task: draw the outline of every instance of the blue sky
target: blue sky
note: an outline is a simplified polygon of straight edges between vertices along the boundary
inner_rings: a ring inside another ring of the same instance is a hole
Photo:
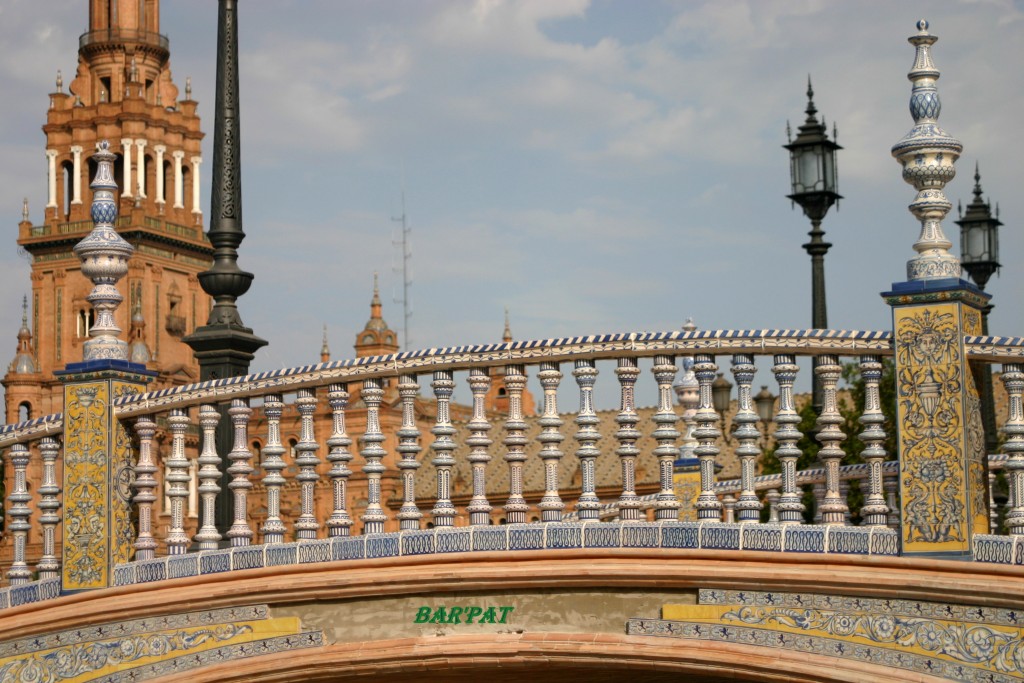
[[[258,354],[253,370],[311,363],[318,358],[322,324],[327,323],[335,358],[346,357],[368,314],[373,270],[380,272],[386,319],[400,329],[398,254],[392,242],[404,178],[413,252],[411,347],[497,341],[508,306],[516,339],[677,328],[691,315],[701,328],[807,327],[810,322],[810,259],[801,248],[810,224],[789,204],[785,121],[802,122],[808,72],[814,80],[816,106],[839,128],[841,205],[823,223],[833,247],[826,259],[830,328],[886,329],[891,315],[878,294],[904,275],[920,227],[905,208],[914,195],[888,150],[913,125],[907,109],[914,23],[926,16],[935,34],[943,128],[965,144],[957,178],[945,190],[953,203],[970,201],[974,163],[980,161],[984,192],[1001,206],[1003,273],[991,280],[993,334],[1024,334],[1024,202],[1014,180],[1024,145],[1019,113],[1024,110],[1024,9],[1019,1],[934,2],[735,0],[699,2],[580,0],[425,2],[277,0],[240,3],[244,229],[240,265],[257,276],[240,305],[244,321],[271,344]],[[9,249],[0,250],[0,332],[12,354],[29,267],[14,245],[23,195],[38,223],[46,193],[43,120],[56,69],[74,73],[78,35],[87,28],[87,0],[0,0],[0,150],[0,207],[7,207]],[[207,135],[204,158],[211,160],[217,3],[204,0],[164,1],[161,31],[170,38],[172,71],[179,88],[190,75]],[[958,254],[958,228],[950,218],[944,224]],[[203,207],[209,210],[209,162]]]

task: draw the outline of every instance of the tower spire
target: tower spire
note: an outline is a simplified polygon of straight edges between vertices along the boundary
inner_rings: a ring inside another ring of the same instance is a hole
[[[28,374],[38,372],[35,360],[32,339],[32,333],[28,326],[28,305],[27,294],[23,297],[22,312],[22,323],[17,335],[18,343],[16,354],[9,367],[9,372],[17,374]]]
[[[320,360],[325,363],[330,361],[330,354],[331,354],[328,343],[327,326],[324,322],[323,327],[322,346],[320,352]]]
[[[509,343],[513,341],[512,333],[510,327],[509,310],[507,305],[504,310],[504,329],[502,339],[503,343]]]

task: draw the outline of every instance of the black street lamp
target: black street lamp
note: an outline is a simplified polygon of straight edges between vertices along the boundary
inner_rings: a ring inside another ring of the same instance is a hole
[[[825,241],[821,223],[830,208],[842,198],[838,193],[836,151],[843,148],[835,142],[837,131],[833,127],[833,139],[829,139],[824,119],[818,121],[810,78],[808,78],[806,119],[793,140],[791,130],[787,122],[787,137],[789,143],[783,146],[790,152],[792,193],[787,197],[800,206],[811,222],[810,241],[802,245],[811,257],[812,267],[812,328],[827,329],[827,312],[824,267],[824,256],[832,245]],[[815,380],[813,401],[816,411],[820,412],[821,398],[819,383]]]
[[[1001,266],[998,260],[998,229],[1002,224],[998,217],[998,206],[993,216],[990,203],[983,200],[979,169],[976,164],[974,198],[965,211],[958,203],[959,218],[955,222],[960,226],[961,264],[963,268],[980,289],[984,290],[991,275],[997,272]],[[998,441],[994,410],[993,386],[990,367],[986,364],[979,364],[974,371],[980,388],[986,448],[989,454],[995,452]],[[982,334],[988,336],[988,316],[993,307],[990,302],[982,310]]]

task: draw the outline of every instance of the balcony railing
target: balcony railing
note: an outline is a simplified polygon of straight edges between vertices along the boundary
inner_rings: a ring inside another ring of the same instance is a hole
[[[120,43],[139,43],[157,46],[164,50],[169,50],[169,41],[167,37],[161,34],[154,32],[114,28],[91,31],[81,34],[79,41],[81,49],[92,44],[109,42]]]
[[[318,364],[114,398],[113,413],[137,440],[132,489],[135,507],[134,560],[114,568],[115,585],[277,564],[425,553],[587,547],[661,547],[898,555],[897,468],[882,449],[877,407],[859,435],[817,431],[823,465],[797,473],[793,389],[801,357],[816,356],[826,398],[820,424],[833,424],[840,357],[852,357],[866,369],[892,353],[889,332],[757,330],[617,334],[425,350]],[[51,596],[60,566],[52,542],[62,495],[53,473],[59,455],[64,416],[55,415],[0,428],[0,442],[13,466],[15,484],[8,496],[8,527],[16,548],[10,588],[0,592],[0,606]],[[1008,437],[1006,455],[992,458],[992,469],[1023,470],[1021,393],[1024,387],[1024,338],[965,337],[968,359],[1001,362],[1011,410],[1002,430]],[[720,418],[711,405],[710,383],[728,362],[739,385],[737,448],[742,477],[734,481],[716,481],[715,462],[720,450]],[[780,475],[753,476],[762,449],[749,399],[758,356],[765,356],[779,391],[771,435],[784,470]],[[403,417],[393,458],[400,474],[393,500],[381,495],[386,451],[379,415],[387,383],[396,384]],[[622,395],[615,433],[599,433],[592,394],[601,374],[598,361],[616,363],[611,381]],[[1024,563],[1024,524],[1013,522],[1010,537],[974,536],[975,560]],[[681,419],[670,397],[680,357],[693,357],[701,398],[696,411]],[[200,513],[196,534],[186,534],[183,511],[189,495],[185,439],[201,432],[198,466]],[[285,394],[294,395],[301,436],[293,448],[296,476],[286,481],[280,428]],[[234,497],[233,524],[222,539],[212,516],[224,461]],[[427,447],[413,417],[422,378],[429,378],[437,410]],[[651,398],[657,407],[642,424],[635,406],[634,383],[647,364],[658,388]],[[537,375],[544,390],[536,428],[528,431],[521,404],[527,374]],[[32,582],[24,551],[27,532],[34,523],[43,526],[44,549],[36,568],[41,581]],[[651,493],[636,493],[638,443],[657,464]],[[497,418],[484,410],[484,397],[494,381],[502,381],[509,400],[509,414]],[[455,425],[450,403],[456,383],[469,384],[472,418]],[[815,486],[823,523],[805,523],[798,502],[804,485]],[[226,405],[235,443],[229,453],[216,453],[215,430]],[[852,435],[865,442],[864,464],[844,465],[839,443]],[[574,417],[560,412],[559,385],[571,373],[579,408]],[[367,425],[357,445],[345,428],[354,393]],[[24,485],[27,463],[35,451],[42,460],[45,483],[30,493]],[[289,528],[279,504],[284,487],[300,489],[298,513]],[[169,527],[159,535],[151,522],[158,489],[169,500]],[[166,424],[170,445],[159,480],[153,444],[158,424]],[[367,498],[353,508],[350,464],[362,466]],[[527,468],[541,468],[544,491],[527,498],[522,485]],[[689,489],[680,486],[680,461],[696,460],[700,473]],[[849,510],[844,482],[858,481],[865,502],[858,511]],[[1011,489],[1006,519],[1024,519],[1024,497]],[[314,412],[328,410],[330,433],[315,433]],[[254,399],[262,402],[261,433],[251,432]],[[252,438],[264,440],[258,471],[253,468]],[[330,502],[330,514],[316,515],[317,498]],[[29,505],[34,495],[41,517],[33,521]],[[265,510],[251,504],[254,493],[265,497]],[[877,398],[878,381],[870,380],[865,391]],[[860,526],[849,525],[853,511],[861,520]],[[597,468],[599,459],[617,466]]]

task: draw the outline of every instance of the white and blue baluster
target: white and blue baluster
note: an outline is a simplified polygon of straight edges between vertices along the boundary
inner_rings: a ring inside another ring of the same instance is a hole
[[[454,518],[457,512],[451,500],[452,471],[455,464],[453,453],[456,447],[453,437],[456,431],[450,419],[450,400],[455,387],[453,371],[447,370],[439,370],[434,372],[431,384],[437,403],[437,415],[435,425],[430,431],[436,437],[431,447],[435,454],[432,463],[436,468],[437,497],[432,513],[434,527],[450,527],[454,525]]]
[[[316,540],[320,526],[315,514],[315,487],[320,478],[316,468],[321,464],[316,454],[319,447],[314,434],[314,414],[318,403],[313,389],[300,389],[297,393],[295,404],[300,416],[300,437],[294,448],[296,453],[295,464],[300,468],[295,480],[300,481],[300,514],[294,525],[296,540]]]
[[[881,408],[880,393],[880,383],[883,367],[880,355],[865,355],[860,357],[860,372],[865,384],[864,408],[859,421],[863,427],[859,437],[865,448],[861,454],[869,468],[869,477],[861,510],[862,524],[866,526],[886,526],[889,510],[884,493],[882,470],[887,455],[884,446],[886,435],[884,428],[885,418]]]
[[[620,519],[626,521],[638,520],[641,516],[641,504],[635,491],[636,467],[636,460],[639,450],[635,445],[641,434],[636,428],[639,419],[635,409],[635,384],[640,372],[635,358],[625,357],[618,360],[615,372],[620,384],[620,410],[616,418],[618,428],[615,433],[618,444],[616,451],[620,461],[622,488],[618,503]]]
[[[402,410],[402,423],[397,435],[399,440],[397,448],[401,458],[398,463],[403,483],[403,503],[398,514],[400,530],[416,530],[420,528],[421,513],[416,504],[415,497],[415,474],[420,465],[416,455],[422,450],[419,444],[420,433],[416,426],[414,409],[416,397],[419,393],[419,386],[414,375],[402,375],[397,388],[401,398]]]
[[[579,445],[576,451],[576,455],[580,462],[581,482],[581,493],[576,506],[577,516],[580,521],[599,520],[600,514],[600,501],[596,494],[595,470],[596,460],[600,452],[596,445],[601,436],[596,427],[599,421],[594,408],[593,391],[598,373],[595,362],[590,359],[580,359],[575,361],[573,373],[579,388],[580,398],[580,408],[575,422],[578,427],[575,438]]]
[[[559,464],[563,455],[560,445],[564,438],[560,431],[563,421],[558,415],[557,400],[557,390],[563,376],[559,368],[559,364],[554,362],[542,362],[537,376],[543,389],[543,410],[539,420],[542,430],[537,439],[541,444],[539,456],[545,467],[545,492],[537,507],[541,510],[541,522],[556,522],[561,520],[565,505],[560,497],[558,475]]]
[[[699,402],[695,418],[697,425],[694,435],[698,442],[694,452],[699,460],[701,490],[695,504],[697,511],[698,521],[721,521],[723,507],[715,491],[715,460],[719,452],[716,440],[722,435],[717,426],[720,417],[714,408],[712,397],[712,384],[716,377],[717,369],[713,356],[706,354],[695,354],[694,372],[699,384]]]
[[[826,354],[819,357],[814,371],[821,382],[823,401],[823,409],[816,422],[817,429],[816,438],[822,445],[817,456],[825,468],[825,493],[820,508],[822,523],[830,525],[844,525],[849,508],[840,490],[839,467],[845,455],[839,444],[846,438],[839,426],[843,421],[837,402],[837,385],[842,369],[835,355]]]
[[[488,450],[494,441],[487,436],[492,427],[487,419],[485,404],[486,394],[491,385],[491,379],[486,368],[472,368],[467,379],[473,396],[473,415],[467,426],[470,433],[466,444],[471,448],[467,459],[471,463],[473,495],[467,507],[470,517],[470,524],[476,526],[489,524],[492,508],[486,496],[486,466],[492,460]]]
[[[1010,495],[1008,508],[1005,518],[1005,525],[1010,535],[1024,535],[1024,363],[1009,363],[1002,366],[1001,380],[1006,388],[1008,409],[1007,419],[1002,429],[1005,439],[1002,450],[1008,456],[1004,467]]]
[[[655,425],[653,437],[658,444],[653,452],[658,459],[660,490],[655,499],[655,520],[678,520],[680,503],[674,489],[673,472],[673,462],[680,455],[676,442],[680,435],[675,426],[680,419],[673,409],[672,400],[673,387],[672,383],[678,370],[673,355],[656,355],[651,370],[658,387],[658,408],[651,418]]]
[[[327,441],[329,449],[327,459],[332,465],[329,475],[332,483],[333,510],[326,524],[329,537],[349,536],[353,521],[347,510],[347,489],[348,479],[352,473],[347,464],[352,461],[353,457],[349,450],[353,440],[346,434],[345,413],[350,397],[346,383],[328,385],[328,400],[332,410],[332,432]]]
[[[26,504],[32,499],[27,487],[26,471],[29,460],[29,450],[25,444],[13,444],[8,452],[8,459],[14,470],[14,486],[8,497],[10,505],[8,512],[10,518],[9,529],[13,536],[13,561],[6,575],[12,587],[27,583],[32,579],[32,573],[26,562],[26,553],[27,539],[30,526],[31,508]]]
[[[252,455],[247,443],[247,430],[252,411],[248,404],[248,399],[237,398],[232,400],[228,413],[232,423],[234,437],[233,446],[227,457],[232,463],[226,471],[233,477],[227,486],[233,493],[233,522],[226,534],[232,547],[249,546],[254,535],[248,521],[247,500],[249,490],[253,487],[249,477],[254,469],[250,463]]]
[[[797,461],[802,453],[796,445],[802,436],[797,427],[801,419],[795,408],[793,396],[793,388],[799,368],[795,361],[795,356],[790,354],[779,354],[774,356],[774,364],[772,370],[779,388],[778,411],[774,420],[776,424],[774,435],[777,445],[775,454],[780,462],[782,483],[782,489],[778,504],[779,524],[802,524],[805,507],[801,499],[801,493],[796,484],[796,469]]]
[[[367,410],[366,426],[361,453],[365,463],[362,469],[367,477],[367,505],[361,518],[363,522],[365,534],[383,533],[387,517],[381,505],[381,476],[385,469],[382,460],[386,453],[382,445],[385,437],[381,430],[379,412],[384,393],[381,380],[377,378],[364,379],[361,395]]]
[[[138,526],[137,537],[134,544],[136,561],[154,559],[157,542],[152,533],[152,506],[156,499],[157,482],[154,475],[158,470],[153,458],[152,443],[156,430],[156,425],[150,416],[143,415],[136,420],[134,428],[139,440],[138,458],[134,466],[135,479],[133,486],[136,492],[133,499],[137,507],[138,517]]]
[[[527,442],[525,432],[527,425],[523,418],[522,397],[527,381],[524,365],[518,364],[511,364],[506,367],[504,380],[508,398],[508,415],[504,426],[506,434],[503,440],[506,450],[505,458],[509,468],[509,495],[504,508],[508,524],[526,523],[529,507],[523,495],[523,469],[526,458],[525,447]]]
[[[189,425],[189,419],[186,411],[182,409],[172,409],[167,419],[168,429],[171,435],[170,455],[164,461],[165,471],[164,478],[167,485],[167,497],[170,503],[170,524],[165,541],[169,555],[180,555],[186,553],[189,540],[184,528],[185,509],[189,492],[188,487],[191,480],[188,460],[185,454],[185,434]]]
[[[267,423],[267,439],[261,451],[263,461],[262,466],[265,471],[263,482],[266,490],[267,516],[261,528],[264,543],[273,544],[285,542],[286,526],[280,516],[281,490],[286,481],[281,473],[287,465],[282,457],[285,452],[281,437],[280,422],[284,407],[283,397],[279,394],[273,393],[265,396],[263,408]]]
[[[60,565],[56,555],[56,529],[61,517],[56,513],[60,506],[58,498],[61,490],[56,480],[56,472],[55,468],[59,450],[57,440],[51,437],[41,439],[39,447],[43,464],[43,480],[38,490],[41,497],[38,506],[41,512],[40,521],[43,531],[43,539],[42,556],[36,566],[40,579],[58,578]]]
[[[200,512],[200,528],[193,540],[197,550],[212,550],[217,548],[222,537],[216,526],[215,519],[216,499],[221,490],[219,483],[221,476],[219,468],[221,460],[216,450],[216,429],[221,417],[216,407],[211,405],[201,405],[199,411],[199,422],[203,437],[201,452],[197,461],[200,466],[198,473],[200,484],[198,489],[201,501]]]
[[[736,504],[736,520],[741,523],[759,523],[762,506],[754,487],[757,462],[761,453],[758,443],[760,434],[756,426],[758,415],[753,408],[752,397],[752,383],[756,373],[753,356],[749,354],[735,354],[732,359],[732,372],[737,384],[738,409],[733,419],[734,423],[739,425],[734,435],[738,442],[736,453],[740,461],[741,473],[741,491]]]

